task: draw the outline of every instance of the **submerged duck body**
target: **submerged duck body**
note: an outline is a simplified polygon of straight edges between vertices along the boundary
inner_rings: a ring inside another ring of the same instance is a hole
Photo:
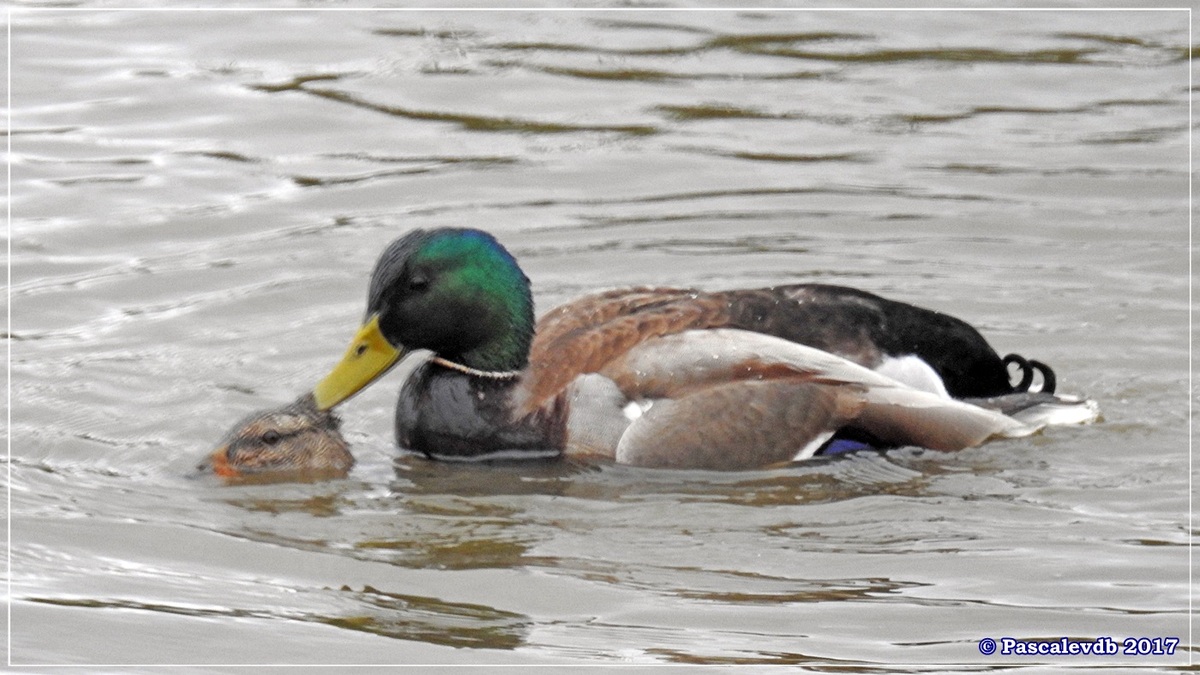
[[[947,451],[976,445],[990,438],[1031,434],[1037,427],[999,412],[1005,398],[1026,393],[1034,372],[1042,373],[1045,389],[1053,389],[1053,373],[1046,366],[1011,355],[1002,359],[975,329],[954,317],[844,287],[809,284],[714,292],[669,288],[630,288],[590,295],[549,311],[535,325],[528,281],[511,255],[489,234],[476,230],[443,229],[408,233],[385,249],[372,277],[365,320],[342,361],[313,391],[317,409],[325,410],[350,397],[415,349],[431,352],[402,385],[395,415],[398,445],[440,459],[597,455],[640,466],[734,469],[759,467],[813,456],[842,438],[877,447],[914,445]],[[1012,362],[1022,369],[1022,382],[1012,386],[1007,371]],[[1042,396],[1068,407],[1075,404],[1043,390]],[[994,400],[987,407],[955,399]]]

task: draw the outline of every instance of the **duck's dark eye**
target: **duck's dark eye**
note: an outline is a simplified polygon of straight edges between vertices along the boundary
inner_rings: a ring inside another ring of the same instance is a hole
[[[418,293],[423,292],[429,288],[429,278],[422,274],[413,274],[408,280],[407,286],[409,291]]]
[[[276,431],[271,430],[266,432],[262,435],[262,441],[269,445],[277,445],[282,439],[281,434]]]

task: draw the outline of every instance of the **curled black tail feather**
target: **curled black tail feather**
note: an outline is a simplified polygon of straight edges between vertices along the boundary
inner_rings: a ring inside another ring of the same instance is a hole
[[[1052,369],[1047,365],[1041,362],[1032,359],[1028,361],[1031,368],[1038,371],[1041,375],[1043,380],[1040,391],[1047,394],[1053,394],[1056,389],[1056,377]]]
[[[1040,392],[1048,394],[1054,394],[1056,387],[1056,377],[1052,369],[1044,363],[1034,360],[1029,360],[1017,354],[1009,354],[1002,358],[1005,368],[1016,363],[1021,372],[1021,380],[1011,388],[1013,392],[1028,392],[1033,382],[1035,372],[1041,375],[1042,381]]]
[[[1003,357],[1002,361],[1006,369],[1011,365],[1015,364],[1019,367],[1021,374],[1021,380],[1016,384],[1012,386],[1012,392],[1026,392],[1032,383],[1033,375],[1033,371],[1028,361],[1023,357],[1015,353],[1011,353]]]

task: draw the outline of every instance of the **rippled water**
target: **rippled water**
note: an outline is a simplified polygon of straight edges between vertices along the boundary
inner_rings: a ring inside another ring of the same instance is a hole
[[[493,663],[745,663],[830,665],[1052,663],[1178,664],[1188,662],[1189,323],[1188,18],[1186,12],[315,12],[18,11],[12,15],[11,658],[21,664]],[[980,327],[1001,353],[1018,350],[1055,366],[1061,389],[1099,400],[1105,422],[952,454],[899,450],[771,471],[731,474],[555,464],[461,467],[395,456],[389,422],[400,373],[357,398],[343,412],[360,465],[342,482],[227,487],[187,475],[196,461],[242,413],[293,399],[336,361],[362,313],[368,272],[382,246],[411,227],[476,226],[491,230],[523,261],[541,311],[590,289],[637,283],[729,287],[812,281],[852,285],[961,316]],[[1182,637],[1175,656],[1086,658],[982,656],[981,637]]]

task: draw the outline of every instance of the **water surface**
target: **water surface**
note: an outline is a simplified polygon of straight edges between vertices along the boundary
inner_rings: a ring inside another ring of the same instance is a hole
[[[1188,647],[1188,32],[1186,12],[249,12],[25,11],[14,14],[12,54],[11,399],[12,661],[23,664],[573,663],[873,665],[1083,663],[979,654],[981,637],[1182,637],[1176,656],[1095,658],[1090,663],[1186,663]],[[850,285],[957,315],[977,325],[995,346],[1053,364],[1063,390],[1099,400],[1105,422],[946,455],[907,449],[779,470],[733,474],[655,471],[564,463],[461,467],[396,456],[389,425],[399,372],[345,406],[344,417],[360,463],[346,481],[230,487],[187,477],[196,460],[244,413],[293,399],[333,365],[361,316],[369,268],[388,241],[415,227],[480,226],[494,232],[524,264],[541,311],[589,290],[638,283],[719,288],[817,281]]]

